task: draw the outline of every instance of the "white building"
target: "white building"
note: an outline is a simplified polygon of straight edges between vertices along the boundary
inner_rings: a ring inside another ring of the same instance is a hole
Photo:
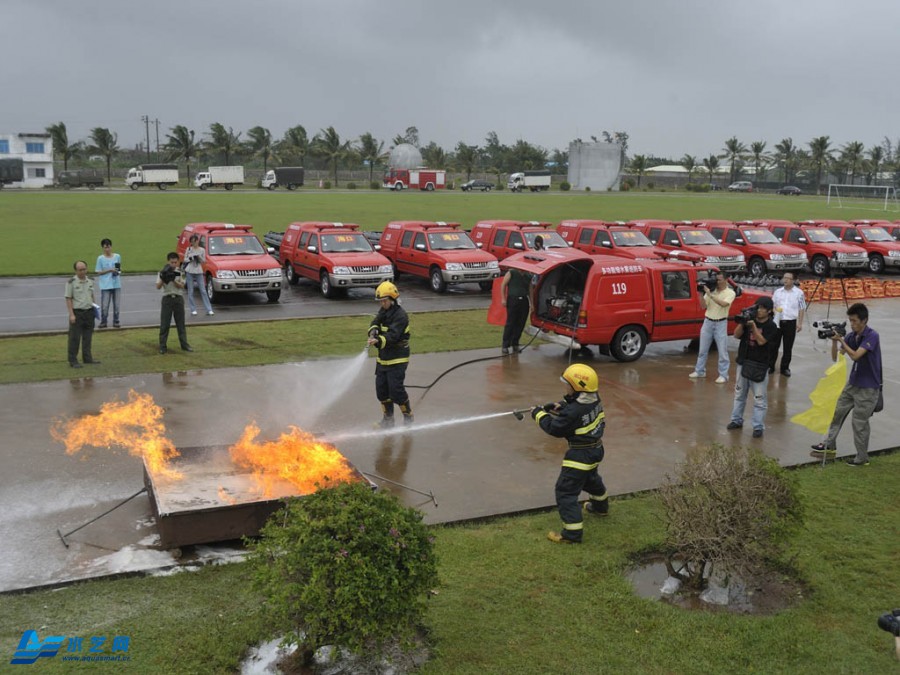
[[[54,179],[52,139],[48,133],[19,133],[17,134],[0,134],[0,159],[21,158],[23,161],[24,181],[9,184],[9,187],[39,188],[53,184]]]

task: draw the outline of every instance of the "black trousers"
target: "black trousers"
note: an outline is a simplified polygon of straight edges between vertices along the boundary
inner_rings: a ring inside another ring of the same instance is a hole
[[[159,341],[160,347],[167,347],[168,336],[171,322],[173,318],[175,323],[181,347],[185,348],[189,345],[186,332],[185,319],[184,300],[183,296],[178,296],[166,295],[162,297],[161,308]]]
[[[95,318],[93,309],[74,309],[75,322],[69,324],[68,339],[68,360],[69,364],[76,363],[80,346],[84,363],[92,362],[92,340]]]
[[[562,537],[578,542],[582,540],[583,524],[582,512],[578,500],[581,492],[585,491],[593,497],[603,497],[606,493],[606,488],[596,467],[586,470],[565,466],[565,462],[575,462],[588,465],[602,461],[604,454],[603,445],[590,448],[569,448],[564,458],[564,465],[561,469],[555,488],[555,495],[560,516],[563,522]]]
[[[774,370],[778,355],[779,346],[783,344],[783,351],[781,360],[780,371],[783,372],[789,369],[792,356],[792,349],[796,338],[797,320],[782,320],[780,323],[780,332],[779,339],[774,342],[771,352],[769,367]]]
[[[503,333],[502,342],[502,348],[518,347],[520,338],[528,319],[530,306],[527,297],[523,296],[518,297],[514,296],[509,296],[507,300],[507,318]]]
[[[386,366],[376,363],[375,381],[377,397],[384,407],[384,414],[388,416],[393,415],[393,404],[408,405],[409,398],[404,385],[408,363]]]

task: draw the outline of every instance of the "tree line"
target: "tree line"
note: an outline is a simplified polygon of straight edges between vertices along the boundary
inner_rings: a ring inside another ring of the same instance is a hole
[[[421,145],[418,129],[412,125],[392,139],[390,147],[386,149],[384,141],[367,132],[354,139],[343,139],[332,125],[311,136],[302,124],[289,128],[281,138],[274,138],[270,130],[258,125],[240,133],[216,121],[201,135],[181,124],[171,127],[160,149],[165,162],[186,162],[187,176],[191,176],[191,166],[205,163],[230,165],[239,162],[261,162],[264,173],[270,166],[304,166],[308,168],[330,170],[337,186],[339,169],[368,168],[370,182],[377,167],[385,167],[392,148],[403,143],[411,144],[419,150],[426,166],[436,169],[455,170],[466,175],[467,180],[475,172],[501,175],[516,171],[557,167],[564,173],[568,163],[568,152],[557,149],[550,151],[521,139],[510,145],[503,144],[495,131],[488,132],[483,145],[471,145],[461,141],[449,152],[434,141]],[[102,155],[106,162],[107,180],[111,180],[112,163],[120,156],[139,163],[137,152],[119,147],[117,134],[104,126],[92,128],[87,140],[70,141],[64,121],[45,127],[52,140],[54,154],[66,170],[71,159]]]

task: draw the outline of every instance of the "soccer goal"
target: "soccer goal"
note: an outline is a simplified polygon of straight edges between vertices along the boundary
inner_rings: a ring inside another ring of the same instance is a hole
[[[875,210],[892,211],[900,211],[896,190],[895,186],[828,184],[827,206],[837,208],[866,206]]]

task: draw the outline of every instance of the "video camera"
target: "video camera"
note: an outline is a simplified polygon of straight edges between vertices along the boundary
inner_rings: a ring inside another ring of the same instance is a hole
[[[812,326],[818,329],[818,339],[829,339],[836,335],[843,337],[846,335],[847,330],[847,321],[838,323],[826,321],[820,321],[818,322],[813,322]]]
[[[706,291],[713,292],[717,289],[717,273],[708,270],[706,277],[700,277],[698,274],[697,288],[698,292],[702,294]]]
[[[172,282],[181,275],[181,271],[171,265],[167,264],[162,268],[159,274],[160,278],[162,282],[167,284]]]
[[[739,314],[735,316],[735,322],[739,325],[745,325],[748,321],[757,319],[758,305],[753,305],[742,310]]]

